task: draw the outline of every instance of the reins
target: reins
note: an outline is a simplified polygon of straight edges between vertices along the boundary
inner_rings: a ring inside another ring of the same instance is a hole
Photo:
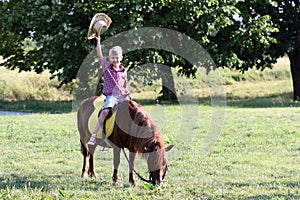
[[[129,160],[124,148],[124,146],[122,142],[122,140],[119,133],[118,132],[118,136],[119,142],[121,146],[121,148],[127,161],[129,165],[133,170],[138,177],[143,181],[151,184],[154,184],[153,181],[149,180],[146,179],[141,176],[134,168],[134,165],[133,167]]]

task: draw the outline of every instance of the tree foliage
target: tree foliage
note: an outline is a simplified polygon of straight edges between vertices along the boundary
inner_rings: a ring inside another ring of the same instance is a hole
[[[10,69],[31,70],[39,73],[48,68],[53,77],[58,77],[62,84],[68,83],[75,77],[80,66],[88,52],[88,43],[86,37],[89,24],[95,13],[104,12],[112,18],[113,24],[103,36],[103,40],[123,31],[144,27],[159,27],[171,29],[185,34],[194,39],[208,51],[218,67],[231,67],[245,71],[249,68],[255,67],[262,69],[269,67],[283,54],[299,48],[299,1],[265,0],[244,1],[234,0],[210,0],[200,1],[190,0],[178,1],[160,0],[156,1],[144,0],[103,1],[71,0],[66,1],[54,0],[12,0],[0,2],[0,26],[1,30],[0,41],[0,54],[4,59],[2,65]],[[145,63],[160,63],[170,66],[179,67],[179,71],[188,76],[193,76],[193,66],[182,58],[167,52],[152,49],[130,52],[126,55],[127,65],[132,68]],[[25,46],[29,43],[35,44],[30,48]]]
[[[272,42],[268,44],[263,48],[254,48],[255,52],[262,54],[261,58],[257,61],[260,65],[269,67],[269,63],[275,63],[277,58],[287,54],[290,60],[290,64],[293,82],[293,88],[294,94],[292,99],[300,101],[300,25],[300,2],[297,0],[255,0],[245,3],[241,2],[237,4],[237,8],[241,11],[243,19],[243,24],[247,24],[249,20],[258,18],[261,16],[266,16],[269,18],[268,21],[278,31],[271,31],[267,29],[266,31],[269,32],[276,42]]]
[[[277,38],[278,42],[276,45],[270,47],[270,49],[273,49],[273,54],[270,54],[274,57],[277,57],[283,55],[283,53],[287,53],[290,60],[290,64],[292,76],[293,86],[293,99],[300,102],[300,25],[299,27],[300,21],[300,2],[296,0],[294,1],[281,1],[277,0],[271,2],[272,6],[270,10],[272,16],[272,20],[275,22],[279,29],[279,32],[274,34],[274,37]],[[263,10],[260,11],[263,12]]]

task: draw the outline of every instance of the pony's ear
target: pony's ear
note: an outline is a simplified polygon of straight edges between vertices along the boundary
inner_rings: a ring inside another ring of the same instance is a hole
[[[174,146],[175,145],[170,145],[166,147],[165,148],[166,153],[167,152],[171,150]]]

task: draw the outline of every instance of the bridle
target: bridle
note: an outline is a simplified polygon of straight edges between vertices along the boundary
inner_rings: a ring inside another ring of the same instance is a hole
[[[162,177],[162,181],[166,180],[165,179],[168,168],[168,167],[167,163],[164,170],[164,173]]]
[[[149,172],[149,180],[146,179],[141,176],[134,168],[131,164],[127,155],[125,151],[123,143],[119,133],[118,132],[118,137],[121,148],[126,159],[129,165],[133,170],[138,177],[143,181],[149,183],[153,185],[155,185],[155,180],[151,179],[154,177],[151,176],[151,172]],[[166,175],[167,169],[168,167],[166,163],[166,166],[164,170],[164,173],[162,177],[162,181],[164,180]]]
[[[165,166],[164,173],[162,177],[162,181],[166,180],[165,179],[168,168],[168,167],[167,163]],[[151,179],[151,171],[149,174],[149,182],[153,184],[154,185],[155,184],[155,180]]]

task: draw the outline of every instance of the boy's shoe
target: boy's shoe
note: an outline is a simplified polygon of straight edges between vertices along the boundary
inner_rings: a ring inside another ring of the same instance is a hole
[[[97,134],[95,133],[93,133],[90,138],[88,144],[91,145],[95,145],[96,143],[96,138]]]

